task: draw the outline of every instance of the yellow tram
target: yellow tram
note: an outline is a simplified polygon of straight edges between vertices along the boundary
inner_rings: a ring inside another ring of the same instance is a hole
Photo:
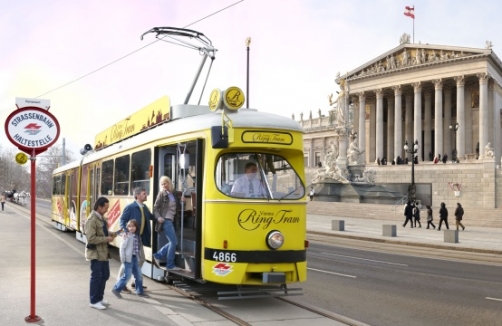
[[[82,232],[85,221],[97,197],[104,196],[111,202],[107,218],[110,230],[118,230],[121,210],[133,200],[132,189],[139,186],[145,188],[149,195],[147,204],[152,211],[154,199],[160,188],[158,180],[163,175],[169,176],[177,190],[181,191],[185,199],[179,220],[175,221],[178,242],[175,263],[184,270],[168,272],[182,277],[202,282],[242,285],[284,284],[306,281],[306,186],[304,172],[303,129],[292,119],[251,109],[239,109],[244,102],[243,92],[234,86],[222,91],[213,89],[208,106],[183,104],[171,106],[169,98],[163,97],[96,136],[94,147],[86,145],[86,151],[81,159],[56,169],[53,174],[52,221],[61,230],[75,230],[77,239],[86,241]],[[152,254],[165,244],[165,236],[156,233],[153,224],[151,247],[145,247],[146,261],[142,268],[143,275],[160,280],[167,276],[167,271],[152,264]],[[255,184],[254,188],[240,185],[238,180],[249,177],[246,170],[250,165]],[[120,236],[111,245],[120,246]]]

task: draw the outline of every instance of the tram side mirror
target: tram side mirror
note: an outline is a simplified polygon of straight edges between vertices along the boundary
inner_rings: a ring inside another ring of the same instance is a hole
[[[228,148],[229,144],[228,137],[228,129],[225,125],[223,128],[223,135],[222,132],[222,127],[220,126],[212,126],[211,128],[211,132],[212,148]]]
[[[92,146],[89,144],[87,144],[81,149],[80,150],[81,155],[84,155],[88,152],[92,150]]]

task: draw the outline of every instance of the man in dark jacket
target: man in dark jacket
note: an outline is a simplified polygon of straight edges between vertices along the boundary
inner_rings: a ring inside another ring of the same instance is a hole
[[[449,229],[448,220],[447,222],[448,215],[448,211],[446,207],[444,202],[442,202],[441,205],[439,212],[440,222],[439,221],[438,231],[440,231],[442,223],[444,222],[446,226],[447,229]]]
[[[410,201],[408,201],[406,206],[405,207],[404,211],[404,215],[406,219],[404,225],[403,223],[403,227],[407,227],[406,226],[409,220],[411,228],[413,228],[413,223],[412,219],[413,215],[413,208]]]
[[[463,227],[462,228],[462,230],[465,230],[465,228],[463,224],[461,222],[462,219],[464,214],[464,211],[460,203],[457,203],[457,207],[455,211],[456,229],[459,230],[459,226]]]
[[[153,215],[145,204],[147,197],[146,189],[141,187],[133,188],[133,193],[135,201],[127,205],[124,209],[120,218],[120,228],[123,230],[127,230],[127,222],[132,219],[136,220],[138,226],[136,231],[140,238],[143,246],[151,247],[151,234],[150,223],[149,221],[154,219]],[[144,252],[140,252],[139,263],[140,268],[143,265],[145,257]],[[121,266],[118,275],[120,279],[124,271],[123,266]],[[130,293],[130,290],[126,287],[122,292]],[[144,290],[147,287],[143,286]],[[134,283],[132,285],[134,288]]]

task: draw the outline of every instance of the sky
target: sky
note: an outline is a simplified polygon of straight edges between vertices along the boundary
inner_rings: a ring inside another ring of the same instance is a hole
[[[15,97],[48,99],[51,103],[50,111],[59,121],[61,132],[58,144],[65,138],[66,146],[76,154],[87,143],[93,144],[95,135],[163,96],[169,96],[172,104],[182,104],[191,85],[202,58],[197,51],[156,40],[154,34],[147,34],[142,42],[139,36],[154,27],[167,26],[196,30],[209,38],[217,51],[201,104],[207,104],[211,89],[237,86],[246,91],[246,38],[251,37],[249,56],[249,106],[256,109],[290,117],[294,113],[297,120],[301,111],[307,115],[310,110],[316,114],[319,109],[326,115],[329,108],[328,95],[339,89],[334,80],[338,72],[345,73],[398,46],[401,35],[407,32],[416,43],[484,48],[487,40],[492,41],[494,51],[502,59],[502,21],[498,15],[502,10],[502,2],[487,0],[476,1],[422,0],[412,2],[397,0],[184,0],[84,0],[0,0],[0,117],[3,122],[15,108]],[[197,104],[205,73],[191,97],[190,104]],[[405,6],[415,6],[415,20],[404,15]],[[12,147],[3,131],[0,136],[1,148]]]

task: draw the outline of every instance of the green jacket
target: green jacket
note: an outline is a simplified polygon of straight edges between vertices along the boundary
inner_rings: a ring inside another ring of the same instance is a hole
[[[99,261],[107,261],[110,257],[108,250],[108,242],[106,241],[107,237],[104,233],[103,228],[104,223],[108,223],[105,218],[101,217],[94,211],[88,216],[85,225],[85,234],[87,238],[87,243],[85,253],[86,260],[90,261],[96,259]],[[97,247],[94,249],[89,249],[87,245],[94,245]]]

